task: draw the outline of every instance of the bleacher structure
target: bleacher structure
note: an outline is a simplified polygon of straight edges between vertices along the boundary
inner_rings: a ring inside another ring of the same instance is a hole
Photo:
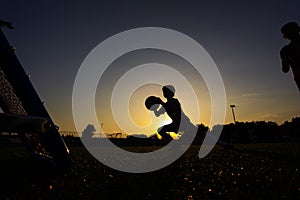
[[[3,27],[12,28],[11,24],[0,20],[0,105],[1,110],[0,117],[0,132],[11,133],[17,133],[22,141],[34,156],[47,160],[55,164],[56,167],[60,169],[64,169],[69,167],[71,162],[70,160],[69,151],[64,141],[58,131],[58,127],[55,125],[30,81],[29,77],[25,72],[21,64],[17,58],[13,49],[6,38],[1,29]]]

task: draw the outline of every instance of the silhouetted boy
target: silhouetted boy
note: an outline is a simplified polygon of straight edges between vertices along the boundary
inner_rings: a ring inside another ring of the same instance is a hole
[[[298,88],[300,92],[300,38],[299,31],[300,33],[300,28],[296,22],[289,22],[282,27],[281,30],[282,33],[284,38],[290,40],[290,43],[282,48],[280,52],[280,54],[282,61],[282,71],[285,73],[289,72],[289,71],[291,67],[294,77],[294,79],[298,87]]]
[[[168,101],[164,102],[160,99],[157,97],[152,97],[148,98],[148,103],[146,99],[146,107],[151,110],[154,111],[156,117],[157,117],[165,113],[167,113],[170,118],[172,119],[172,123],[163,126],[158,129],[158,133],[162,136],[163,140],[168,142],[172,140],[173,138],[168,134],[171,132],[178,133],[179,131],[183,131],[188,134],[188,132],[193,131],[191,132],[196,132],[198,128],[193,124],[191,123],[189,118],[185,115],[181,107],[181,105],[178,99],[174,98],[175,93],[175,89],[174,86],[170,85],[166,85],[162,87],[163,95],[167,100]],[[229,149],[233,149],[235,148],[231,145],[226,143],[219,139],[216,144],[218,144],[225,148]],[[214,136],[210,135],[206,135],[206,137],[214,138]],[[160,104],[162,108],[158,109],[158,108],[158,104]]]
[[[157,117],[166,112],[171,119],[172,119],[172,123],[163,126],[158,129],[158,133],[161,135],[164,140],[172,140],[172,137],[167,133],[170,132],[178,133],[180,126],[185,129],[189,126],[194,126],[190,121],[188,117],[184,114],[181,108],[181,106],[178,100],[179,99],[174,98],[175,92],[175,88],[171,85],[165,85],[167,86],[163,86],[162,90],[163,92],[163,96],[168,100],[165,102],[161,101],[161,103],[160,103],[162,107],[158,110],[155,109],[154,112]]]

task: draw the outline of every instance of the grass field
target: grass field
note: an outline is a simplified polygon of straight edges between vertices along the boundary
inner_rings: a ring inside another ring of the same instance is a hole
[[[173,199],[280,199],[300,199],[300,143],[277,143],[275,144],[241,144],[237,145],[238,150],[225,150],[217,145],[207,157],[200,160],[198,156],[199,146],[193,146],[178,160],[166,168],[154,172],[142,174],[131,174],[117,171],[102,164],[95,159],[82,147],[70,147],[73,166],[68,172],[58,174],[52,171],[50,167],[33,159],[22,146],[5,146],[1,147],[0,157],[1,171],[0,199]],[[133,147],[138,151],[147,151],[154,147]]]

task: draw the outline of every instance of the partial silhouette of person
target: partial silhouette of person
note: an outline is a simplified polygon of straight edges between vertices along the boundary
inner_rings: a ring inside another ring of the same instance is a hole
[[[282,48],[280,52],[280,56],[282,61],[282,71],[285,73],[289,72],[291,68],[293,73],[294,79],[297,85],[299,92],[300,90],[300,38],[299,31],[300,33],[300,28],[296,22],[290,22],[286,24],[280,29],[284,38],[290,40],[290,43],[286,45]]]
[[[187,133],[191,131],[196,132],[198,128],[194,125],[183,111],[180,103],[178,99],[174,98],[175,94],[175,90],[174,86],[170,85],[166,85],[162,87],[163,96],[168,100],[164,103],[160,98],[152,96],[148,97],[145,102],[146,106],[149,110],[153,111],[156,117],[158,117],[165,113],[172,119],[172,122],[159,128],[158,131],[164,141],[169,142],[173,139],[170,135],[171,132],[176,133],[182,132]],[[229,148],[233,149],[233,146],[222,141],[223,140],[218,140],[217,143],[225,148]],[[214,137],[209,135],[206,137]]]

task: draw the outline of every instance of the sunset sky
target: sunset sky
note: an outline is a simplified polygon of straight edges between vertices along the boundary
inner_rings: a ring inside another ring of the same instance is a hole
[[[226,124],[233,121],[229,104],[236,104],[236,117],[238,121],[275,121],[279,124],[296,116],[300,116],[299,95],[291,73],[285,74],[281,72],[279,53],[281,47],[289,42],[281,37],[280,29],[283,24],[290,21],[300,22],[299,1],[247,1],[112,1],[105,3],[101,1],[30,1],[2,1],[0,8],[0,19],[12,22],[15,28],[14,30],[3,29],[11,44],[17,48],[16,53],[27,73],[31,75],[31,80],[53,119],[61,130],[71,131],[75,130],[72,114],[72,91],[76,74],[84,59],[95,46],[111,36],[126,30],[141,27],[163,27],[181,32],[191,37],[203,46],[215,62],[223,78],[227,96],[227,109]],[[133,52],[128,55],[121,57],[112,64],[112,74],[118,74],[121,68],[139,63],[141,56],[145,60],[153,58],[170,66],[186,69],[188,64],[183,60],[167,52],[153,51],[149,50],[142,52]],[[134,93],[130,101],[129,108],[133,121],[142,126],[150,124],[151,114],[143,107],[144,99],[149,95],[154,95],[162,97],[160,85],[151,84],[141,87]],[[116,132],[120,131],[111,118],[110,109],[105,103],[110,96],[106,95],[117,76],[107,78],[97,91],[96,104],[97,114],[105,132]],[[200,115],[198,119],[193,119],[193,123],[210,124],[210,97],[203,79],[189,71],[185,70],[186,77],[194,84],[199,104]],[[188,115],[196,109],[191,107],[191,102],[185,97],[184,88],[179,87],[176,97],[181,101],[183,109]],[[154,122],[146,132],[150,134],[164,122]]]

